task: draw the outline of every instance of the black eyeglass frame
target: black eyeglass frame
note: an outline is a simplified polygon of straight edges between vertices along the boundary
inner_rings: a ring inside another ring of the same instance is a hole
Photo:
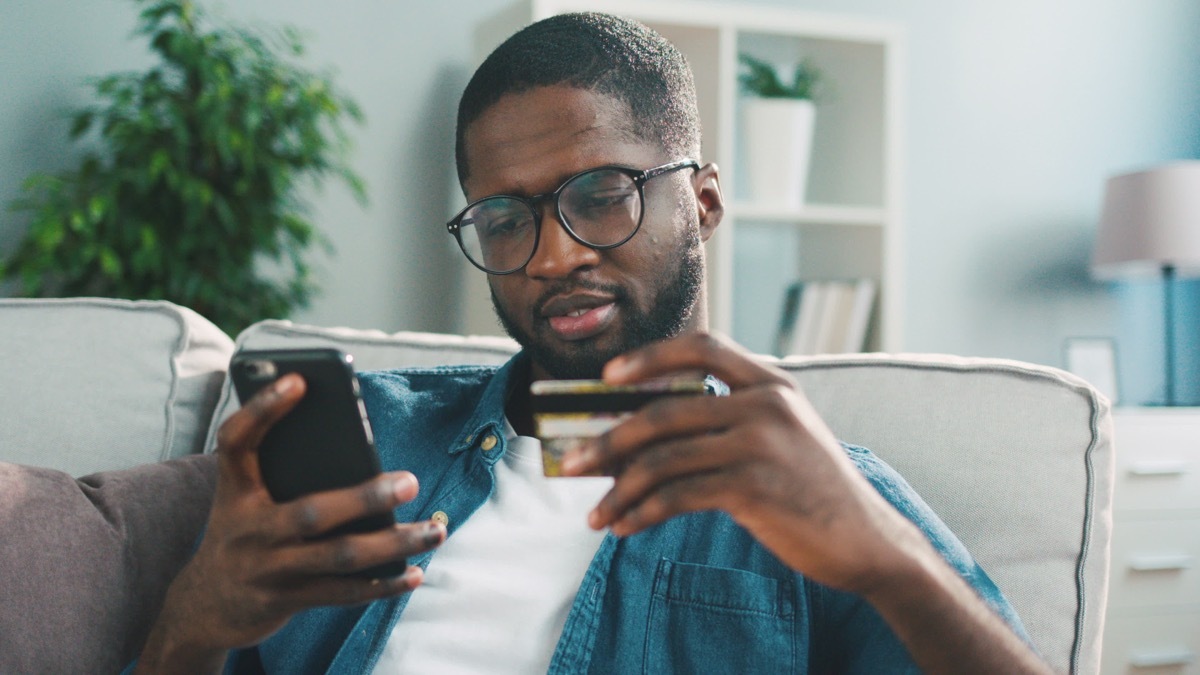
[[[470,203],[447,223],[448,232],[453,235],[468,261],[474,266],[486,273],[500,276],[515,273],[524,268],[536,253],[540,240],[542,217],[541,205],[552,200],[560,223],[571,238],[580,244],[596,250],[610,250],[625,244],[639,231],[645,215],[645,203],[644,186],[650,179],[686,168],[699,171],[700,164],[694,159],[683,159],[645,170],[640,170],[618,165],[606,165],[585,170],[569,177],[554,191],[529,197],[501,194],[487,196]],[[641,206],[637,222],[626,237],[615,243],[602,245],[594,244],[584,239],[573,230],[561,208],[560,195],[571,183],[585,175],[604,170],[614,170],[629,176],[636,185]],[[528,257],[519,265],[506,271],[495,271],[487,269],[468,254],[461,235],[461,220],[472,209],[483,202],[500,198],[516,200],[526,205],[534,215],[534,242]]]

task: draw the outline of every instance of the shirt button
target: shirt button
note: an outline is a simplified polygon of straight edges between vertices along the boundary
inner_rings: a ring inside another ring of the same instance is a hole
[[[440,510],[433,513],[431,517],[432,521],[440,524],[448,528],[449,522],[449,518],[447,514],[443,511]]]
[[[493,450],[496,446],[498,442],[497,437],[493,434],[489,434],[481,441],[481,448],[486,452]]]

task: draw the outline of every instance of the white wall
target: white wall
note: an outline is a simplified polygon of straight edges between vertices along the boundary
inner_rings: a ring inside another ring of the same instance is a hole
[[[1114,292],[1087,279],[1086,265],[1105,175],[1175,158],[1200,156],[1200,4],[1193,0],[757,0],[761,3],[898,20],[908,29],[906,349],[1018,358],[1060,365],[1063,338],[1075,335],[1117,335],[1126,339],[1120,349],[1142,362],[1121,372],[1133,399],[1153,398],[1156,337],[1128,326],[1150,290]],[[336,242],[337,256],[325,264],[325,293],[299,320],[387,329],[456,330],[457,253],[442,226],[455,198],[450,189],[454,105],[470,71],[470,33],[481,19],[507,4],[505,0],[450,2],[245,0],[225,8],[233,17],[290,23],[310,33],[310,63],[333,65],[339,81],[364,107],[368,124],[356,132],[355,166],[368,180],[372,203],[360,209],[340,187],[316,196],[316,216]],[[81,78],[146,64],[144,49],[125,40],[133,25],[134,7],[118,0],[6,0],[0,4],[0,169],[0,201],[17,195],[17,184],[29,171],[69,165],[64,126],[53,114],[87,101]],[[0,217],[0,247],[10,247],[23,224],[7,213]],[[1195,353],[1200,321],[1193,310],[1186,348]],[[1191,359],[1193,380],[1200,381],[1200,359]]]

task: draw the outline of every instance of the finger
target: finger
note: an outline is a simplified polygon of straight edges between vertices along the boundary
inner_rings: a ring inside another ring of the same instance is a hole
[[[652,493],[661,486],[689,475],[729,470],[747,461],[747,455],[727,440],[722,433],[717,435],[683,438],[660,443],[642,450],[617,477],[612,488],[589,514],[588,523],[593,529],[601,529],[621,519],[628,510],[641,503]]]
[[[607,363],[603,371],[604,380],[611,384],[626,384],[685,371],[698,370],[714,375],[735,390],[757,384],[779,384],[795,386],[788,374],[757,361],[750,352],[725,337],[706,333],[692,333],[677,338],[653,343],[615,358]]]
[[[641,451],[644,446],[678,436],[694,436],[723,429],[733,423],[731,408],[737,406],[734,397],[683,396],[667,398],[651,402],[609,430],[568,453],[563,459],[562,467],[565,475],[581,475],[592,473],[612,474],[616,472],[635,454]]]
[[[280,601],[287,614],[318,606],[345,606],[362,604],[412,591],[423,582],[423,571],[418,566],[409,566],[403,574],[395,577],[369,580],[350,577],[329,576],[316,579],[289,590],[285,598]]]
[[[416,478],[411,472],[396,472],[381,475],[355,486],[311,494],[283,504],[276,511],[276,522],[271,530],[280,541],[313,538],[328,532],[339,526],[367,515],[388,513],[398,505],[411,501],[418,494],[419,486]]]
[[[261,482],[258,465],[257,450],[268,430],[293,408],[304,396],[306,388],[303,378],[296,374],[287,374],[259,392],[222,424],[218,432],[217,452],[220,471],[225,480],[244,487],[261,487]]]
[[[722,509],[726,500],[725,490],[730,478],[726,473],[710,472],[699,474],[692,474],[659,486],[644,499],[624,512],[622,516],[612,524],[610,530],[614,535],[625,537],[647,529],[683,513]]]
[[[387,563],[419,555],[437,547],[446,539],[446,528],[438,522],[426,521],[419,523],[397,524],[385,529],[366,533],[346,535],[318,541],[306,542],[280,552],[273,572],[267,576],[282,580],[331,575],[347,575]]]

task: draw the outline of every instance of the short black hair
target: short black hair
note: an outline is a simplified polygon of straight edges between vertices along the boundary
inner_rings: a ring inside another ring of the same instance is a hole
[[[681,52],[663,36],[639,22],[609,14],[587,12],[556,15],[524,27],[495,49],[476,71],[463,92],[458,111],[456,133],[456,162],[460,184],[469,176],[464,141],[467,128],[503,96],[544,86],[563,85],[606,94],[628,105],[632,132],[638,138],[656,143],[674,159],[689,157],[699,159],[700,125],[692,72]]]

